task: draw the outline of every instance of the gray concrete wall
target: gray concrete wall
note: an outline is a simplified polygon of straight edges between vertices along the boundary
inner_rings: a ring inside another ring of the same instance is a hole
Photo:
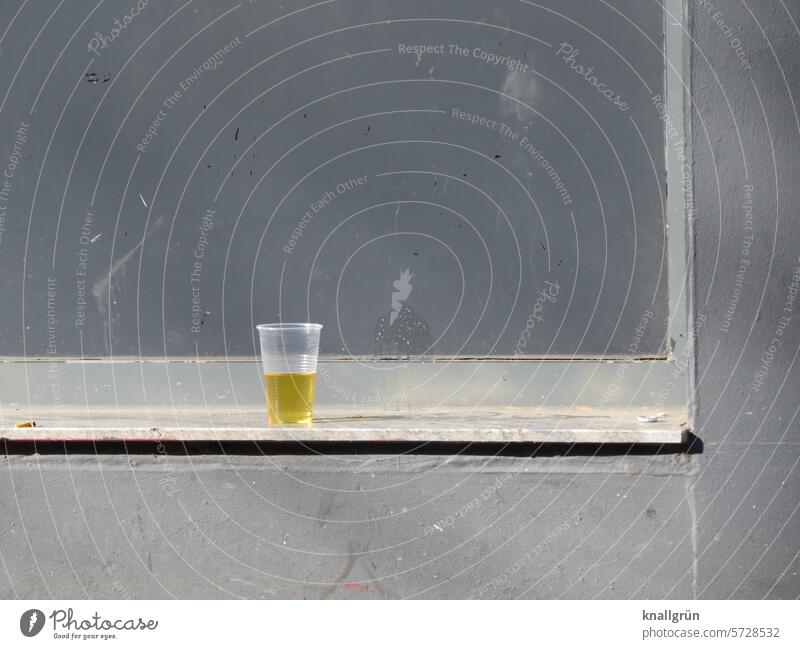
[[[794,105],[800,100],[800,9],[795,2],[756,0],[745,3],[692,1],[692,134],[694,169],[694,311],[705,318],[697,340],[696,422],[702,454],[500,457],[432,455],[343,455],[323,457],[283,453],[263,455],[12,455],[0,465],[0,596],[26,597],[793,597],[800,595],[798,390],[799,312],[783,311],[799,261],[800,122]],[[747,270],[736,278],[747,236],[752,234]],[[752,185],[752,230],[743,208],[746,185]],[[769,352],[774,338],[781,349]]]

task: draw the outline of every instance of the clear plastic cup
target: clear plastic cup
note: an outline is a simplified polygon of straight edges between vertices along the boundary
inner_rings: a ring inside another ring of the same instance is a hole
[[[314,393],[318,358],[320,331],[323,325],[310,323],[277,323],[257,325],[259,334],[269,422],[273,424],[291,424],[310,423],[312,418]]]

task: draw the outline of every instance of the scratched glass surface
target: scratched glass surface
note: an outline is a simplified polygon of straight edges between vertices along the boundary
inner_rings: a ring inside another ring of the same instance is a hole
[[[321,355],[351,357],[664,355],[667,314],[663,85],[663,8],[653,0],[503,2],[332,0],[328,2],[125,1],[27,5],[15,0],[0,15],[0,146],[3,177],[0,181],[0,356],[253,356],[255,323],[304,320],[324,324]]]

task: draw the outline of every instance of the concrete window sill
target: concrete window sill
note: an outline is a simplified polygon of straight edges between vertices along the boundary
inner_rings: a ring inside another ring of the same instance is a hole
[[[0,415],[0,438],[10,441],[247,441],[307,442],[324,441],[349,442],[497,442],[619,444],[681,444],[685,442],[687,431],[684,413],[674,411],[663,414],[654,422],[640,422],[637,417],[647,413],[640,410],[576,408],[550,408],[519,406],[501,407],[427,406],[412,409],[380,410],[321,408],[314,424],[267,426],[265,409],[202,409],[95,408],[90,411],[74,407],[27,413],[22,407],[5,407]],[[15,427],[18,421],[35,420],[36,427]]]

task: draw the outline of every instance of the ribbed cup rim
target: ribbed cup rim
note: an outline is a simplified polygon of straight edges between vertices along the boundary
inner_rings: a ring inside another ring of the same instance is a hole
[[[315,330],[320,330],[323,325],[314,323],[269,323],[265,324],[260,324],[255,327],[259,330],[290,330],[294,329]]]

